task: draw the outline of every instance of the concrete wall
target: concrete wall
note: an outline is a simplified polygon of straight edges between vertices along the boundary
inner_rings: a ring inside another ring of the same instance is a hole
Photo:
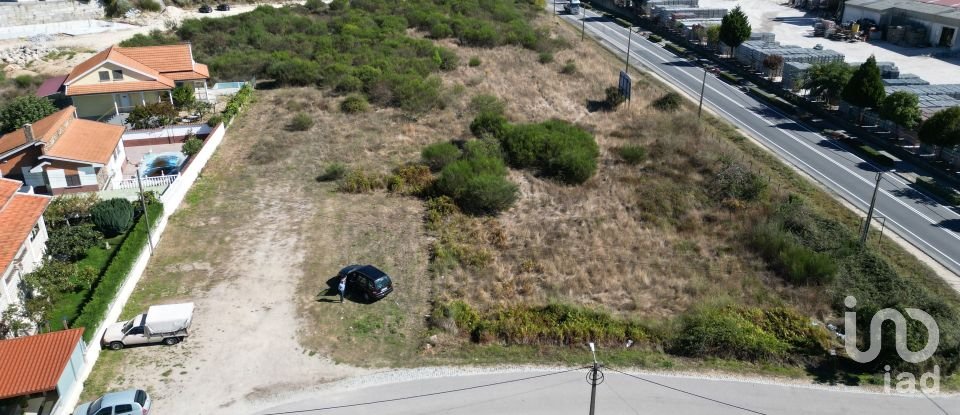
[[[66,1],[48,0],[40,2],[0,2],[0,22],[3,22],[3,27],[39,24],[89,19],[98,19],[104,17],[103,10],[98,1],[94,0],[84,3],[73,1]]]
[[[150,81],[154,80],[154,78],[127,68],[108,62],[106,62],[83,76],[70,82],[69,86],[88,85],[129,82]],[[113,80],[113,70],[118,70],[122,71],[123,78],[120,80]],[[109,81],[101,81],[98,73],[103,71],[109,72]],[[134,93],[138,95],[139,93]]]
[[[169,126],[164,128],[139,130],[128,130],[123,135],[123,141],[125,146],[134,147],[147,145],[166,144],[170,144],[183,141],[183,137],[192,134],[199,136],[210,134],[213,129],[204,123],[199,124],[189,124]]]
[[[90,95],[76,96],[72,97],[72,103],[76,108],[77,116],[81,118],[90,118],[103,116],[105,114],[115,112],[115,104],[112,94],[99,94],[95,95]]]

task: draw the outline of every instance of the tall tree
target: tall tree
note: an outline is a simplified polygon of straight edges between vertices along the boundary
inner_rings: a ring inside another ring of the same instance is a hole
[[[715,49],[717,48],[720,37],[720,25],[713,25],[706,28],[706,35],[708,46],[712,47]]]
[[[719,40],[734,50],[751,36],[752,28],[746,16],[738,4],[730,13],[723,17],[719,31]]]
[[[851,69],[845,62],[832,62],[825,64],[817,64],[810,67],[804,79],[804,87],[810,90],[810,94],[816,96],[826,98],[828,106],[833,104],[839,97],[841,92],[848,82],[853,73]]]
[[[938,148],[937,157],[939,158],[944,147],[950,147],[960,144],[960,106],[939,111],[922,123],[918,132],[918,139],[925,144],[937,146]]]
[[[875,58],[872,54],[853,74],[848,82],[842,90],[841,97],[847,102],[861,108],[860,115],[860,121],[862,122],[863,113],[866,108],[878,108],[885,96],[885,90],[879,69]]]
[[[879,113],[882,118],[893,122],[897,124],[896,132],[898,136],[901,127],[912,129],[918,125],[921,119],[921,112],[917,95],[904,91],[897,91],[884,98],[879,107]]]
[[[57,111],[51,100],[43,97],[38,97],[30,95],[15,98],[6,104],[0,107],[0,134],[4,134],[22,128],[24,124],[35,122]]]

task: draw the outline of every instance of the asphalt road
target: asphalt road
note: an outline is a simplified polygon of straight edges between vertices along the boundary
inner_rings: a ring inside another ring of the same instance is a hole
[[[876,182],[876,174],[881,168],[848,151],[843,144],[827,138],[795,122],[776,109],[759,102],[739,89],[708,73],[703,102],[704,107],[724,118],[753,137],[784,160],[805,172],[840,197],[866,213]],[[917,168],[900,161],[895,172],[884,174],[876,204],[874,225],[878,226],[880,221],[885,221],[886,233],[891,230],[955,274],[947,281],[956,291],[960,290],[960,215],[950,208],[940,205],[898,172],[915,172]],[[633,34],[630,49],[630,65],[654,73],[693,97],[700,97],[704,69],[682,59],[638,34]],[[628,41],[628,30],[590,10],[586,10],[586,33],[613,52],[625,57]],[[580,27],[584,16],[560,15],[564,19]],[[558,2],[557,10],[562,9],[563,2]],[[875,230],[870,237],[878,237]]]
[[[732,380],[720,380],[652,375],[639,375],[666,386],[655,385],[605,369],[604,381],[597,387],[596,414],[680,414],[687,415],[762,414],[790,414],[843,415],[852,414],[891,415],[960,414],[960,396],[926,398],[919,394],[888,394],[820,388],[751,383]],[[354,388],[339,386],[299,401],[267,409],[257,414],[359,414],[388,413],[393,415],[414,414],[587,414],[590,400],[590,385],[586,382],[587,369],[486,387],[479,386],[551,373],[538,371],[431,378],[367,387]],[[466,389],[457,392],[441,393],[456,389]],[[431,394],[408,399],[403,398]]]

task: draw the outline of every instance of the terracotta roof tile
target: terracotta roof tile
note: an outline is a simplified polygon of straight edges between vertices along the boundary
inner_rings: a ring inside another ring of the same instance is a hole
[[[0,340],[0,399],[54,390],[73,352],[82,336],[83,328],[72,329],[5,340]]]
[[[122,137],[125,127],[121,126],[80,119],[76,119],[70,123],[66,131],[55,143],[52,148],[46,149],[45,156],[94,163],[107,164]]]
[[[23,183],[17,180],[5,179],[0,178],[0,211],[2,211],[3,207],[11,200],[15,193],[19,190]]]
[[[190,44],[176,44],[171,45],[125,48],[115,48],[118,52],[131,58],[162,73],[167,72],[174,72],[193,71],[194,69]]]
[[[107,56],[112,52],[113,47],[104,50],[98,53],[74,67],[68,75],[65,82],[71,81],[90,70],[99,65],[107,60]]]
[[[163,74],[171,79],[176,81],[185,80],[196,80],[205,79],[209,78],[210,75],[194,71],[185,71],[183,72],[168,72]]]
[[[31,124],[34,134],[34,138],[38,141],[48,141],[51,136],[67,121],[71,119],[75,110],[74,106],[69,106]],[[23,127],[0,137],[0,153],[8,151],[27,143]]]
[[[159,71],[132,58],[119,52],[119,48],[111,45],[111,47],[97,54],[78,65],[72,70],[65,81],[67,86],[82,75],[95,68],[107,61],[113,62],[154,78],[161,77]]]
[[[71,96],[106,93],[130,92],[162,90],[169,90],[175,87],[174,82],[164,77],[167,81],[166,83],[155,81],[121,82],[113,82],[98,84],[88,85],[68,86],[66,95]]]
[[[15,256],[48,205],[50,198],[46,196],[16,193],[9,200],[0,211],[0,269],[5,269],[14,260]],[[0,356],[4,355],[0,351]],[[1,375],[4,370],[0,370]]]

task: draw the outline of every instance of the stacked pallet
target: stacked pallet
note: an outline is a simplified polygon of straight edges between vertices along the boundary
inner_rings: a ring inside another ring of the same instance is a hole
[[[642,6],[643,12],[647,15],[652,15],[652,11],[654,7],[661,6],[672,6],[695,7],[699,6],[699,0],[649,0],[644,2]]]
[[[810,64],[824,64],[834,62],[842,62],[844,59],[844,55],[838,52],[830,50],[820,50],[804,48],[793,45],[781,45],[777,42],[749,41],[743,43],[736,51],[736,57],[742,64],[751,66],[754,69],[759,71],[763,69],[763,63],[766,58],[773,55],[778,55],[782,57],[785,62],[800,62]]]

